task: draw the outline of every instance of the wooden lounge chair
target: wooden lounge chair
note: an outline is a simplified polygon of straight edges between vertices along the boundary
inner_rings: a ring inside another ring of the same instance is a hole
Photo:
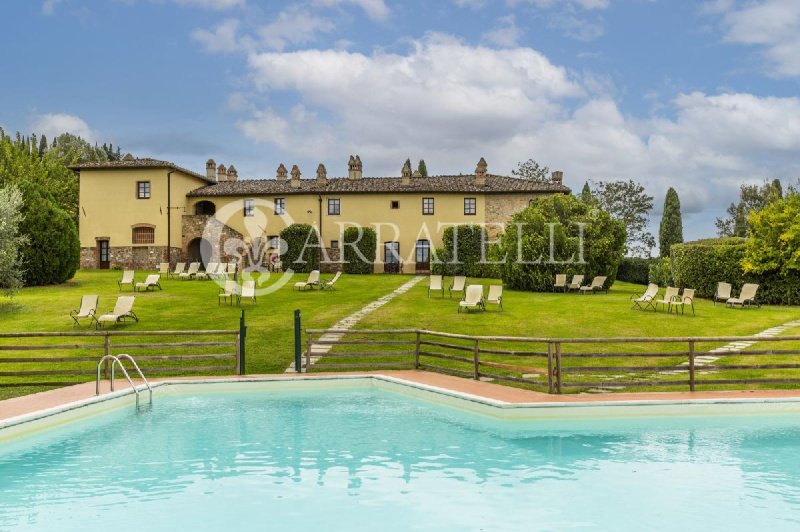
[[[316,286],[319,286],[320,280],[320,273],[318,269],[311,271],[307,280],[305,281],[296,282],[294,285],[294,289],[301,290],[305,290],[306,288],[314,290],[312,289]]]
[[[119,290],[122,290],[123,286],[128,285],[134,288],[134,277],[135,273],[134,270],[124,270],[121,278],[118,282]]]
[[[173,277],[181,275],[183,273],[186,266],[186,262],[177,262],[174,271],[169,274],[170,277]]]
[[[483,296],[483,285],[470,285],[466,287],[464,299],[459,302],[458,309],[459,314],[463,310],[485,310],[485,302]]]
[[[189,264],[188,270],[184,272],[179,274],[179,278],[183,280],[190,280],[196,276],[199,271],[200,266],[201,262],[193,262]]]
[[[670,306],[671,308],[675,308],[676,314],[679,307],[681,310],[681,314],[684,314],[685,308],[687,305],[691,307],[693,316],[695,313],[695,309],[693,303],[695,289],[684,288],[682,294],[673,301]]]
[[[229,275],[235,275],[237,272],[237,263],[233,262],[229,262],[228,264],[227,262],[227,267],[226,274]]]
[[[243,281],[243,284],[241,288],[241,293],[237,299],[240,305],[242,299],[251,299],[254,305],[256,304],[255,281]],[[236,282],[234,281],[227,281],[230,282]]]
[[[430,299],[431,292],[436,291],[440,291],[443,298],[444,292],[443,279],[441,275],[430,275],[429,278],[428,296]]]
[[[678,299],[679,289],[675,287],[670,287],[668,286],[665,291],[664,299],[656,300],[653,307],[654,312],[658,310],[658,306],[661,305],[665,307],[669,311],[673,302]]]
[[[566,290],[568,292],[572,290],[578,290],[580,289],[584,279],[584,275],[573,275],[571,282],[567,285]]]
[[[98,304],[99,296],[95,295],[82,295],[80,307],[78,310],[74,310],[69,313],[74,322],[74,326],[80,325],[79,320],[85,318],[89,318],[90,322],[94,319]]]
[[[488,295],[485,301],[486,304],[494,304],[498,305],[499,309],[503,309],[502,301],[503,285],[490,285],[489,288]]]
[[[142,291],[140,290],[149,291],[152,287],[152,289],[159,288],[157,289],[162,290],[160,283],[160,274],[152,274],[147,276],[145,281],[136,283],[134,287],[134,291]]]
[[[161,262],[163,263],[160,263],[158,273],[161,275],[169,275],[169,263],[165,262]]]
[[[658,284],[650,283],[647,287],[646,291],[641,296],[631,296],[629,299],[633,304],[631,308],[633,309],[646,310],[647,308],[654,307],[654,302],[659,290]]]
[[[715,293],[713,297],[714,305],[716,305],[716,302],[721,301],[725,303],[732,297],[732,285],[728,283],[724,282],[718,282],[717,287]]]
[[[461,294],[463,299],[463,296],[467,279],[465,276],[455,276],[449,288],[449,295],[452,299],[453,292],[457,292]]]
[[[216,272],[218,266],[218,262],[209,262],[206,266],[205,271],[198,271],[196,275],[196,279],[210,279]]]
[[[238,296],[238,283],[233,280],[226,280],[224,287],[220,289],[218,296],[218,306],[223,299],[231,305]]]
[[[320,288],[324,290],[331,290],[335,289],[335,284],[339,279],[342,275],[340,271],[337,271],[332,279],[325,281],[320,284]]]
[[[567,274],[556,274],[555,279],[553,286],[553,293],[558,289],[562,291],[566,291],[567,285]]]
[[[590,285],[580,287],[580,294],[589,293],[593,293],[603,291],[607,294],[609,289],[604,287],[607,277],[603,276],[595,276]]]
[[[760,303],[756,302],[755,298],[759,285],[757,284],[743,284],[739,297],[735,298],[731,298],[727,300],[726,305],[732,308],[736,305],[740,305],[741,309],[747,306],[755,306],[760,308]]]
[[[138,318],[134,312],[133,307],[135,300],[135,296],[118,296],[114,309],[110,312],[95,318],[96,328],[102,327],[104,323],[110,323],[115,324],[122,321],[127,318],[131,318],[138,322]]]
[[[213,279],[218,280],[224,280],[228,278],[227,267],[227,263],[218,263],[215,271],[209,274]]]

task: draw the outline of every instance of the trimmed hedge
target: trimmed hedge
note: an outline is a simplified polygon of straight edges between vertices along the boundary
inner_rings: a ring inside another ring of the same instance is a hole
[[[376,255],[377,241],[377,236],[375,230],[371,228],[357,227],[348,227],[343,233],[344,258],[343,271],[349,274],[371,274],[374,270],[374,260]],[[362,258],[367,259],[366,263]]]
[[[443,232],[443,247],[436,249],[431,262],[431,269],[433,274],[446,275],[462,275],[475,278],[500,278],[500,270],[498,265],[493,263],[498,255],[496,246],[487,246],[483,258],[481,252],[481,246],[488,242],[488,235],[485,228],[477,225],[468,224],[448,227]]]
[[[648,283],[654,283],[660,286],[673,286],[673,276],[671,262],[671,258],[667,257],[650,262],[648,273]]]
[[[657,259],[652,259],[636,257],[623,257],[618,269],[617,276],[617,280],[632,283],[646,285],[649,281],[649,271],[650,265]]]
[[[280,238],[286,242],[287,248],[281,259],[285,269],[290,270],[296,273],[308,273],[319,268],[319,236],[315,228],[307,224],[293,224],[280,231]]]

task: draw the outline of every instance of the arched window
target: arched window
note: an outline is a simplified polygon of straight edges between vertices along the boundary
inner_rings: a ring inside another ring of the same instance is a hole
[[[149,244],[154,244],[155,226],[150,225],[140,224],[132,227],[132,242],[134,245]]]
[[[194,209],[194,215],[203,215],[210,216],[215,214],[216,208],[215,204],[212,202],[207,200],[203,200],[195,204]]]

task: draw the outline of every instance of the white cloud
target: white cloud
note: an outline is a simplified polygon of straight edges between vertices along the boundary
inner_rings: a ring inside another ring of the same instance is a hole
[[[185,6],[197,7],[219,11],[237,8],[245,7],[246,3],[246,0],[174,0],[177,4]]]
[[[63,133],[71,133],[90,141],[95,140],[96,136],[85,121],[79,117],[74,115],[63,113],[56,113],[54,114],[41,114],[36,116],[29,126],[29,130],[38,134],[44,134],[51,139]]]
[[[758,2],[746,4],[740,8],[731,3],[723,2],[713,7],[718,7],[717,12],[724,12],[723,25],[726,31],[724,38],[726,42],[764,47],[764,56],[771,65],[771,74],[782,77],[796,77],[800,75],[800,4],[797,0],[762,0]]]
[[[587,10],[600,10],[608,8],[610,4],[610,0],[506,0],[507,5],[514,7],[521,4],[530,4],[540,8],[577,8]]]
[[[201,43],[206,50],[212,52],[231,52],[240,50],[244,46],[239,41],[237,37],[240,23],[235,19],[228,19],[219,24],[213,31],[202,29],[197,29],[192,32],[192,38]]]
[[[51,16],[55,14],[56,9],[57,5],[61,3],[64,0],[44,0],[42,7],[42,14],[47,16]]]
[[[484,7],[486,4],[487,0],[453,0],[455,5],[461,8],[465,8],[478,9]]]
[[[491,29],[483,33],[482,37],[482,41],[491,43],[501,47],[512,47],[516,46],[522,34],[520,28],[516,25],[515,16],[512,14],[499,18],[496,25]]]
[[[333,22],[328,19],[312,13],[301,7],[291,6],[279,14],[275,20],[263,26],[257,31],[262,43],[271,49],[281,51],[289,45],[300,44],[306,44],[316,41],[320,34],[331,32],[336,28]]]
[[[383,0],[314,0],[313,3],[319,6],[330,7],[345,4],[352,4],[357,6],[364,10],[367,15],[372,19],[376,21],[386,21],[390,15],[391,11]]]

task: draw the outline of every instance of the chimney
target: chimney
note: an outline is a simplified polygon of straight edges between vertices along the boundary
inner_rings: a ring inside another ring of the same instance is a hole
[[[209,159],[206,164],[206,175],[208,180],[214,181],[216,178],[216,164],[213,159]]]
[[[324,164],[320,163],[317,169],[317,183],[324,186],[327,182],[327,172]]]
[[[486,180],[488,164],[482,156],[476,167],[475,174],[475,185],[481,187],[486,186]]]
[[[558,186],[562,186],[563,184],[563,172],[561,171],[555,171],[553,172],[552,173],[551,180],[552,184]]]
[[[410,185],[410,178],[412,174],[410,164],[408,160],[404,165],[401,171],[402,181],[402,185]]]
[[[288,173],[286,168],[284,164],[280,163],[279,167],[277,168],[277,172],[276,176],[277,180],[281,181],[285,181],[288,177]]]
[[[234,166],[230,165],[227,171],[227,175],[228,181],[236,181],[238,177],[238,173]]]
[[[225,167],[223,164],[219,164],[217,168],[217,182],[220,182],[227,181],[227,172]]]
[[[351,154],[348,164],[348,177],[351,179],[361,179],[363,174],[362,169],[362,163],[359,156],[357,154],[354,158]]]
[[[291,184],[292,188],[299,188],[300,184],[301,172],[296,164],[292,166],[291,175]]]

